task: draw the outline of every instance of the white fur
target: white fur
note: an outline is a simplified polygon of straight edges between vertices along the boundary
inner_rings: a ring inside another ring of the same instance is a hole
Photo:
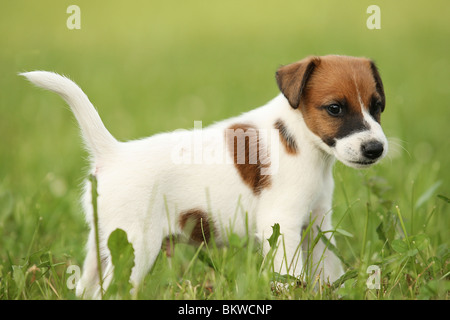
[[[374,119],[367,111],[360,98],[359,99],[364,120],[367,124],[370,130],[365,130],[354,133],[346,137],[337,140],[335,148],[332,151],[337,159],[348,166],[356,168],[364,168],[373,163],[361,164],[361,162],[365,160],[361,150],[361,146],[364,142],[371,141],[378,141],[382,143],[383,147],[383,153],[377,161],[385,156],[388,151],[388,143],[380,124],[374,120]]]
[[[37,71],[22,74],[40,87],[54,91],[61,95],[71,107],[80,125],[86,144],[92,155],[92,172],[98,179],[98,203],[101,253],[105,260],[104,270],[106,287],[111,278],[112,267],[106,243],[109,234],[117,228],[125,230],[135,250],[135,266],[132,271],[132,283],[137,287],[154,262],[161,247],[162,240],[168,235],[181,233],[178,218],[179,212],[199,207],[211,215],[217,230],[216,241],[226,244],[226,232],[228,228],[241,235],[246,233],[246,211],[251,230],[260,240],[265,254],[269,250],[267,240],[272,233],[272,226],[277,222],[280,226],[281,232],[280,247],[275,256],[275,268],[282,274],[302,275],[304,258],[299,247],[302,227],[315,219],[312,231],[316,235],[318,225],[324,231],[331,230],[331,206],[334,184],[331,170],[335,160],[333,153],[344,163],[349,159],[358,158],[352,150],[359,150],[358,144],[368,137],[384,137],[378,124],[369,120],[373,130],[354,134],[337,142],[336,150],[332,150],[308,129],[299,111],[292,108],[282,93],[265,105],[237,117],[220,122],[199,131],[179,130],[129,142],[117,142],[104,126],[95,109],[78,86],[66,78],[50,72]],[[224,130],[234,123],[252,123],[268,134],[265,143],[271,151],[272,170],[271,186],[257,195],[243,182],[224,144]],[[87,297],[99,297],[99,291],[91,200],[90,183],[86,182],[83,205],[91,230],[88,240],[84,272],[77,286],[77,294]],[[344,273],[339,261],[320,240],[312,255],[313,263],[317,265],[322,279],[332,282]],[[274,123],[279,119],[284,122],[295,140],[300,151],[295,155],[288,154],[279,143],[279,135],[273,136]],[[303,253],[307,249],[304,242]]]

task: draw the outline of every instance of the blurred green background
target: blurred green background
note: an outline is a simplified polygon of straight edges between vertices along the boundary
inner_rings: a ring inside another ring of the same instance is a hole
[[[118,140],[131,140],[163,131],[193,127],[193,120],[202,120],[204,126],[262,105],[279,93],[273,75],[280,65],[296,61],[308,55],[338,54],[369,57],[377,62],[385,85],[387,104],[382,120],[385,134],[392,139],[391,154],[383,163],[368,170],[356,171],[337,164],[335,171],[336,181],[335,210],[337,217],[342,216],[350,203],[358,202],[352,207],[352,219],[344,219],[343,226],[358,238],[360,231],[359,212],[366,213],[367,189],[360,187],[372,178],[381,177],[386,191],[383,196],[405,211],[407,227],[414,233],[419,232],[430,211],[437,207],[428,231],[436,245],[448,242],[449,213],[448,205],[436,198],[437,193],[449,197],[450,45],[450,2],[446,0],[413,1],[261,1],[198,1],[44,1],[4,0],[0,8],[0,259],[20,263],[27,252],[47,248],[80,264],[84,256],[82,248],[87,232],[77,200],[87,164],[75,120],[62,100],[53,94],[34,88],[16,73],[24,71],[47,70],[67,75],[80,85],[97,108],[107,128]],[[377,4],[381,10],[381,30],[369,30],[366,26],[367,6]],[[77,4],[81,10],[81,30],[69,30],[66,25],[68,5]],[[31,239],[40,218],[36,239]],[[413,224],[413,215],[424,217]],[[422,195],[429,201],[417,203]]]

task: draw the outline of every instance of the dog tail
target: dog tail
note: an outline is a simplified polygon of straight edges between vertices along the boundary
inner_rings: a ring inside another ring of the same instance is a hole
[[[95,108],[89,100],[85,93],[72,81],[67,78],[52,72],[40,71],[31,71],[33,72],[19,73],[37,86],[57,93],[67,102],[75,116],[79,124],[87,148],[94,157],[100,157],[113,151],[118,142],[105,127],[100,117]]]

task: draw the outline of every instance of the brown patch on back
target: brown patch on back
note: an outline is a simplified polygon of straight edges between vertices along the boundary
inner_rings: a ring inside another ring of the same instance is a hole
[[[255,195],[259,195],[264,188],[268,188],[271,183],[269,175],[262,175],[262,169],[269,167],[270,165],[267,160],[269,159],[269,155],[259,152],[262,150],[268,151],[264,148],[263,141],[260,139],[258,130],[253,126],[249,124],[234,124],[225,131],[225,135],[226,143],[234,164],[245,184],[247,184],[252,190]]]
[[[379,98],[383,95],[381,81],[372,61],[368,59],[343,56],[325,56],[321,57],[309,57],[296,63],[280,68],[277,73],[277,80],[284,95],[291,94],[292,88],[302,88],[299,104],[295,106],[291,104],[293,108],[299,108],[309,129],[317,135],[330,146],[334,145],[335,140],[357,131],[367,129],[361,109],[361,103],[367,111],[371,112],[370,108],[375,98]],[[345,115],[339,118],[330,116],[326,111],[326,107],[332,104],[339,104],[345,108]],[[309,72],[305,66],[309,66]]]
[[[202,210],[198,209],[192,209],[187,211],[181,212],[179,218],[179,223],[182,230],[188,233],[191,240],[198,243],[205,241],[205,243],[209,241],[212,233],[214,233],[214,226],[211,220],[208,218],[208,214]]]
[[[280,139],[285,148],[286,152],[289,154],[293,155],[297,154],[298,150],[298,148],[296,142],[294,138],[289,132],[286,126],[282,120],[278,119],[275,123],[274,126],[279,132]]]

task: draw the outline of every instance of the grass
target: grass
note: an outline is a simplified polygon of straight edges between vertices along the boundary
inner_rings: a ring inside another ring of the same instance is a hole
[[[230,232],[230,247],[220,249],[212,245],[199,248],[178,243],[170,260],[162,251],[138,292],[126,297],[126,288],[118,288],[126,298],[145,299],[448,299],[450,286],[449,265],[450,187],[448,123],[450,92],[449,24],[450,6],[446,0],[435,0],[413,5],[407,1],[376,1],[381,9],[381,30],[367,30],[366,25],[368,1],[358,1],[351,5],[321,1],[253,1],[201,2],[135,1],[99,4],[83,0],[77,2],[81,9],[81,30],[67,30],[66,25],[68,1],[17,1],[4,2],[0,15],[0,89],[0,299],[76,299],[70,284],[76,273],[68,266],[82,266],[87,230],[79,205],[80,185],[85,178],[86,154],[82,149],[77,126],[61,99],[50,93],[37,90],[17,76],[18,72],[40,69],[56,71],[68,75],[79,83],[96,106],[107,127],[120,140],[130,140],[163,131],[193,127],[193,120],[202,120],[204,126],[261,105],[278,94],[273,73],[279,65],[299,60],[306,55],[336,53],[374,58],[380,69],[387,94],[387,106],[382,118],[383,129],[390,139],[391,153],[384,162],[368,170],[356,171],[338,163],[335,167],[334,223],[337,243],[335,248],[348,271],[341,282],[330,286],[312,282],[290,286],[285,290],[273,290],[269,283],[276,277],[250,237],[240,238]],[[368,267],[375,265],[381,270],[381,289],[367,289]]]

